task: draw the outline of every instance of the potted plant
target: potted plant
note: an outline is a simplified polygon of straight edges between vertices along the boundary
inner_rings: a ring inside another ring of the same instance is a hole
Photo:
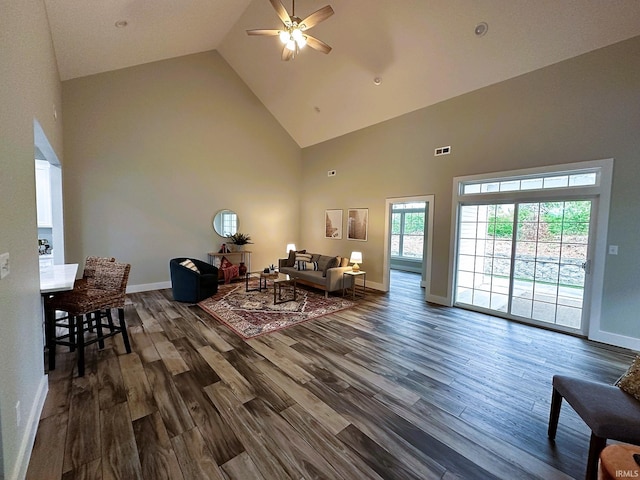
[[[250,235],[238,232],[231,235],[227,235],[227,240],[228,238],[229,243],[234,244],[237,251],[241,251],[245,245],[254,243],[251,240]]]

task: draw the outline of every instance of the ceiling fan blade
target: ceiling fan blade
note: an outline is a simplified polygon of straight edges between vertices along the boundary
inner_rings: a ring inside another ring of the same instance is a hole
[[[247,34],[250,35],[258,35],[275,36],[279,35],[280,31],[281,30],[263,29],[255,29],[251,30],[247,30]]]
[[[287,61],[293,58],[294,56],[294,51],[293,51],[289,49],[285,46],[283,49],[282,54],[282,59],[283,61]]]
[[[281,20],[286,26],[290,26],[292,22],[290,17],[285,8],[282,4],[280,0],[269,0],[275,10],[278,16]]]
[[[330,5],[324,7],[311,14],[300,22],[301,28],[303,31],[309,29],[333,15],[334,11]]]
[[[327,54],[333,49],[324,42],[316,38],[309,35],[305,35],[308,46],[323,53]]]

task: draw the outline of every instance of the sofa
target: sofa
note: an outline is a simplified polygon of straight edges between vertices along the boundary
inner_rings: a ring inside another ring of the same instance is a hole
[[[330,292],[340,291],[344,288],[351,288],[354,278],[347,276],[344,280],[343,286],[343,273],[346,271],[351,271],[352,267],[348,265],[350,257],[333,256],[314,253],[310,253],[305,250],[291,251],[288,258],[284,259],[279,259],[278,263],[279,271],[292,277],[299,283],[323,290],[326,298]]]
[[[186,257],[178,257],[170,260],[170,275],[174,300],[182,302],[196,303],[217,293],[218,289],[218,268],[198,259]]]

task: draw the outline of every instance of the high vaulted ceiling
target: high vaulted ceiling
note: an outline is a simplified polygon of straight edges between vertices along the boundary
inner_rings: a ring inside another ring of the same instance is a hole
[[[640,34],[640,0],[403,0],[297,0],[296,15],[302,18],[329,3],[336,13],[308,32],[334,48],[328,55],[306,48],[292,61],[280,61],[282,47],[277,37],[247,36],[246,29],[278,29],[282,25],[268,0],[45,0],[60,74],[64,80],[212,49],[220,53],[301,147],[306,147],[397,116]],[[485,36],[475,36],[474,29],[480,21],[489,24]],[[281,0],[290,13],[292,0]],[[123,29],[114,25],[121,20],[128,22]]]

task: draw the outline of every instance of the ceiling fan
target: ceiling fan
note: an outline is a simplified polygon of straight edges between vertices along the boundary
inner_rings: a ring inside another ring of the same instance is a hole
[[[330,46],[305,32],[334,14],[334,11],[330,5],[324,7],[311,14],[302,20],[295,15],[295,0],[292,0],[292,14],[289,15],[280,0],[269,0],[284,25],[284,29],[280,30],[270,29],[261,29],[247,30],[247,35],[279,36],[281,41],[284,45],[282,53],[282,60],[288,61],[294,58],[297,53],[306,45],[327,55],[331,50]]]

